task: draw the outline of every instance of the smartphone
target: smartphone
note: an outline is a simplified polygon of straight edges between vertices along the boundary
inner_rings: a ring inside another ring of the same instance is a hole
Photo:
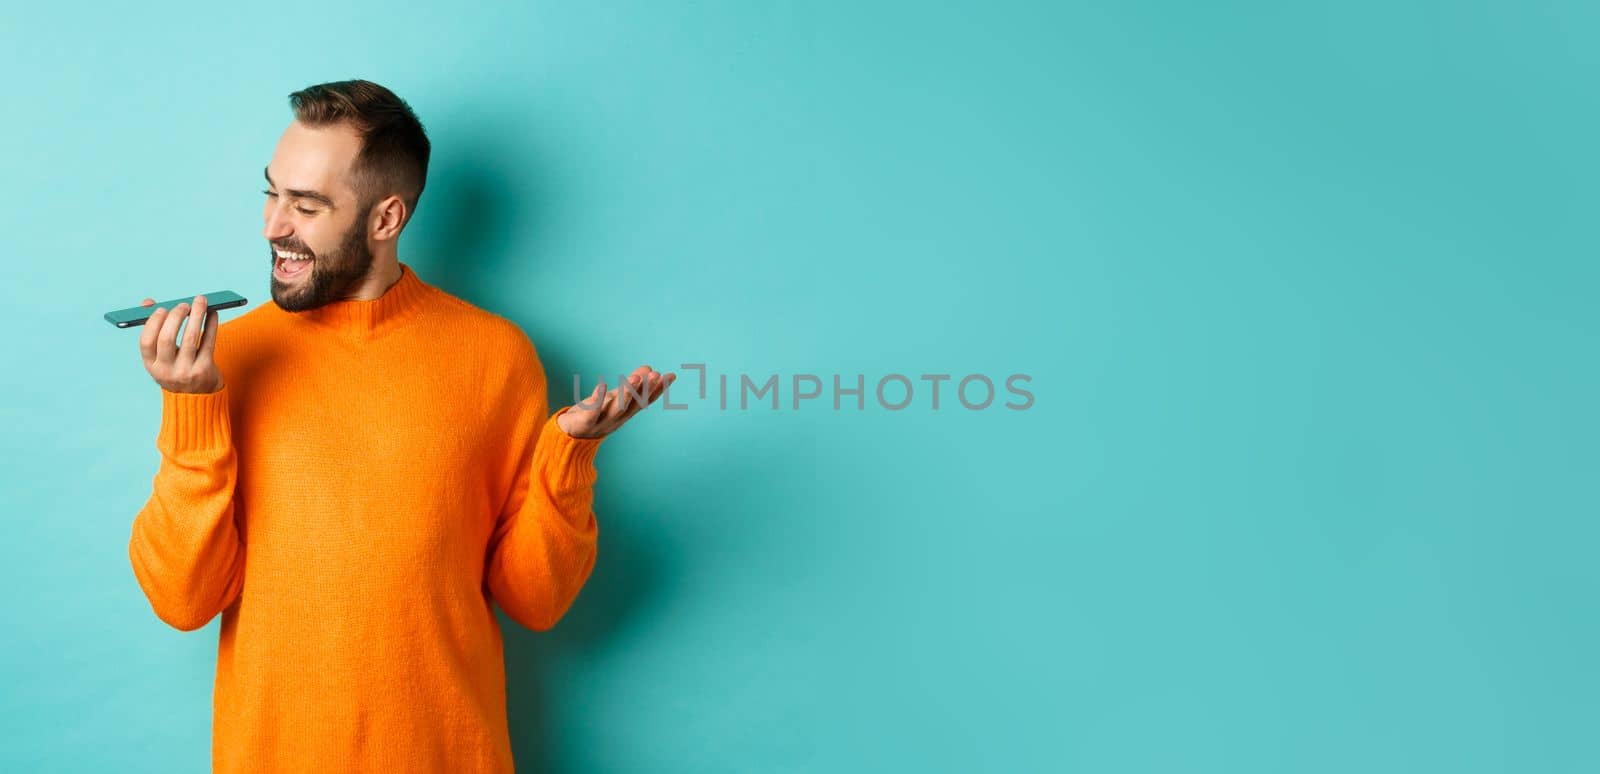
[[[104,315],[105,319],[117,327],[122,328],[144,325],[156,309],[161,308],[171,309],[182,303],[192,303],[195,296],[160,302],[147,306],[141,305],[109,312]],[[207,297],[207,310],[220,310],[243,306],[248,302],[244,297],[231,291],[224,290],[211,293],[197,294]]]

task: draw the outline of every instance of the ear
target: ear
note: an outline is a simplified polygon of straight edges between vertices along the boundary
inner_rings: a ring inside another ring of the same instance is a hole
[[[375,203],[369,215],[369,225],[371,238],[379,241],[397,238],[406,221],[408,213],[405,202],[397,195],[391,195]]]

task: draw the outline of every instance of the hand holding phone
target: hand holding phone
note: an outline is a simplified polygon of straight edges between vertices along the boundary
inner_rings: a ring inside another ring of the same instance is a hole
[[[145,322],[139,340],[140,351],[146,368],[154,380],[166,391],[182,393],[215,393],[225,385],[213,358],[218,321],[217,307],[208,307],[205,295],[196,295],[192,304],[182,301],[170,308],[156,305],[153,299],[146,298],[140,306],[155,307]],[[187,319],[182,342],[177,339],[178,330]]]

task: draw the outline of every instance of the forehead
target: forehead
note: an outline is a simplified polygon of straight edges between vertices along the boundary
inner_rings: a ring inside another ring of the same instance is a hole
[[[347,184],[347,172],[360,150],[361,140],[354,128],[346,124],[311,127],[296,121],[291,122],[278,141],[267,170],[274,184],[279,187],[320,191],[336,198],[344,198],[353,195]]]

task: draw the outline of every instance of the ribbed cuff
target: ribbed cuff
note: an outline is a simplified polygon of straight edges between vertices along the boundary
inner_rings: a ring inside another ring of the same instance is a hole
[[[596,481],[598,474],[594,461],[599,447],[606,438],[576,438],[566,433],[559,425],[556,418],[572,407],[566,406],[548,418],[541,430],[540,437],[536,443],[534,465],[536,469],[550,472],[553,483],[564,488],[590,486]]]
[[[180,393],[162,389],[162,418],[157,445],[175,452],[203,450],[225,447],[231,443],[231,429],[228,388],[225,384],[220,390],[210,393]]]

